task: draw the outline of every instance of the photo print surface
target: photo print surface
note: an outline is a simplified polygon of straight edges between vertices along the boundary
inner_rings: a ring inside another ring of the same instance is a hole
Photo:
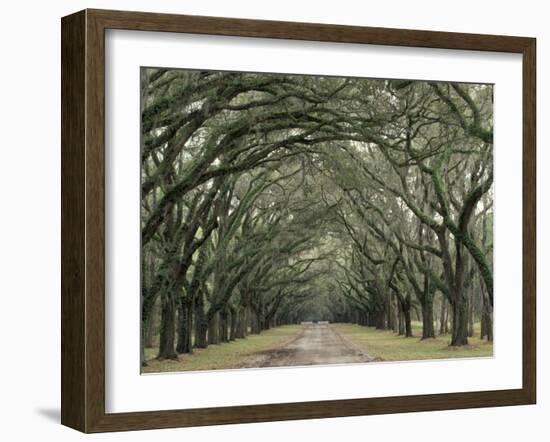
[[[298,366],[481,357],[493,356],[493,86],[488,84],[175,69],[141,67],[141,373]]]

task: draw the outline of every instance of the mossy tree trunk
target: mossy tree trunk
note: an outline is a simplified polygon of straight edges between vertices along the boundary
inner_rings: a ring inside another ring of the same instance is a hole
[[[177,354],[175,350],[175,333],[176,311],[176,303],[174,297],[171,293],[163,292],[161,295],[161,320],[159,344],[159,349],[157,359],[161,360],[168,359],[177,359]]]

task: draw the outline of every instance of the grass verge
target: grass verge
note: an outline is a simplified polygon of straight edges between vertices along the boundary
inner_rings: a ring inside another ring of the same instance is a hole
[[[150,373],[207,370],[242,368],[247,357],[254,353],[269,350],[277,347],[301,333],[304,328],[300,325],[286,325],[264,331],[259,335],[250,335],[246,338],[226,343],[210,345],[205,349],[194,349],[194,353],[180,355],[178,360],[167,360],[159,361],[155,359],[157,348],[145,348],[145,356],[148,361],[148,366],[142,368],[143,373]]]
[[[479,324],[476,324],[474,337],[469,338],[469,345],[464,347],[449,347],[450,335],[439,335],[435,339],[419,340],[422,333],[422,323],[413,321],[413,337],[407,338],[395,334],[391,331],[383,330],[377,330],[371,327],[365,327],[353,324],[334,324],[335,329],[341,334],[365,350],[369,356],[387,361],[393,361],[479,357],[493,356],[493,344],[479,339]]]

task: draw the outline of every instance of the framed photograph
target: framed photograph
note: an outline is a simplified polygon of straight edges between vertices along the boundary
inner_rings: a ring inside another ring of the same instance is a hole
[[[529,404],[536,401],[536,277],[535,38],[98,10],[87,10],[62,18],[62,423],[83,433]]]

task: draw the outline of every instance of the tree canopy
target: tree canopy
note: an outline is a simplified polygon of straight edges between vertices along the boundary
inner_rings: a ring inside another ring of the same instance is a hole
[[[493,276],[492,272],[493,90],[491,85],[270,74],[143,68],[141,73],[142,117],[141,157],[142,297],[142,346],[156,334],[160,335],[158,358],[174,358],[195,348],[244,337],[275,325],[311,320],[330,320],[393,329],[406,336],[412,336],[411,315],[416,314],[423,322],[422,339],[436,336],[434,305],[451,318],[451,345],[464,346],[473,332],[472,321],[481,319],[483,336],[492,341]]]

